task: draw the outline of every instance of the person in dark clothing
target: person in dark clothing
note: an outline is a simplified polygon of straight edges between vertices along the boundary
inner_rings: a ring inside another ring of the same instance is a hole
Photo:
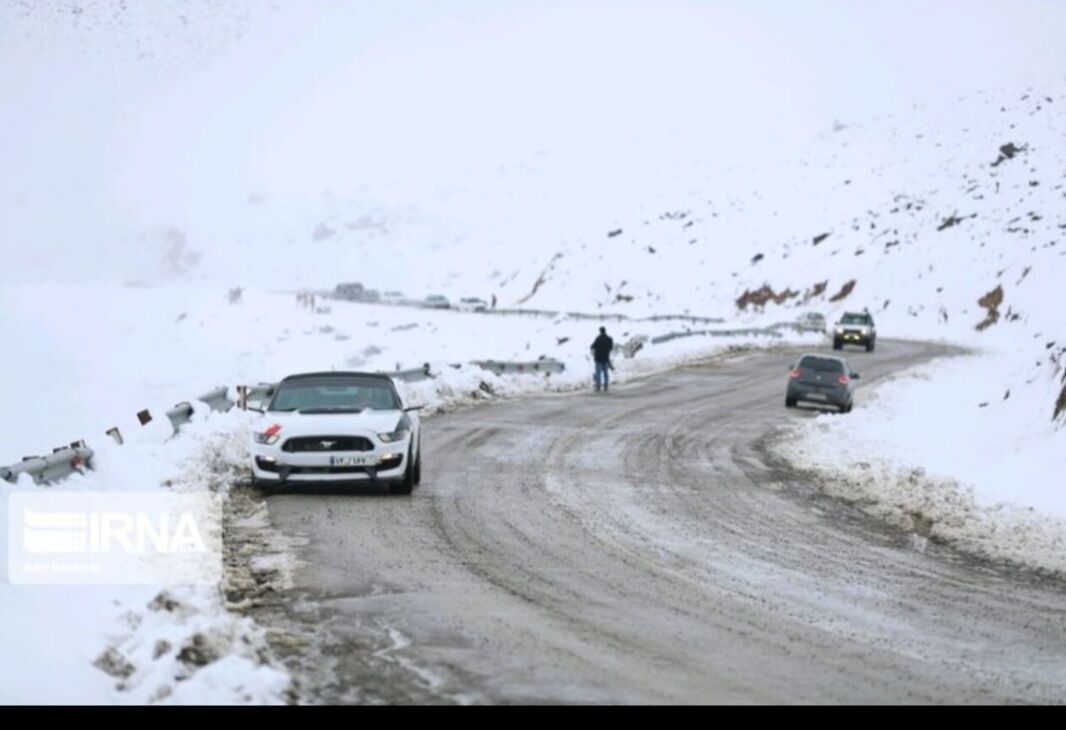
[[[595,364],[595,371],[594,378],[596,390],[608,391],[609,379],[608,373],[611,368],[610,355],[614,346],[613,339],[607,335],[605,327],[600,327],[598,336],[591,345],[591,349]]]

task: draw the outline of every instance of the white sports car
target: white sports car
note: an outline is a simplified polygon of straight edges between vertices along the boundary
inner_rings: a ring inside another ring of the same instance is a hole
[[[406,408],[390,377],[386,375],[354,372],[323,372],[289,376],[278,384],[265,411],[262,425],[253,432],[251,448],[253,481],[256,485],[295,487],[310,484],[352,485],[357,484],[383,484],[396,494],[409,494],[421,478],[420,423],[415,408]]]

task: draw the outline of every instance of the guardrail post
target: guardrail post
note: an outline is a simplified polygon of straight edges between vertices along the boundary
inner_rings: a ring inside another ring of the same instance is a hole
[[[237,402],[238,408],[243,411],[246,411],[248,406],[248,397],[249,387],[245,385],[237,385],[236,389],[238,397]]]

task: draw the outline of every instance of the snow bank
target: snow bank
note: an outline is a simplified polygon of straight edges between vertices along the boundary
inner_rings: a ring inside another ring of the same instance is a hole
[[[0,581],[0,641],[5,659],[0,665],[0,701],[7,703],[275,703],[285,702],[291,687],[288,673],[273,659],[261,630],[251,620],[229,611],[223,585],[211,587],[149,586],[37,586],[15,585]],[[233,474],[225,470],[238,459],[245,414],[220,415],[198,416],[178,439],[166,441],[160,431],[132,432],[125,446],[98,444],[94,470],[63,481],[62,490],[119,492],[157,489],[178,492],[208,489],[227,492]],[[0,482],[0,501],[6,509],[8,496],[20,490],[41,490],[27,476],[16,485]]]

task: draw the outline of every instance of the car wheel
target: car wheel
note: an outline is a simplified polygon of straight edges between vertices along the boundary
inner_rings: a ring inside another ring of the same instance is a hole
[[[873,352],[875,348],[875,346],[874,342],[868,342],[866,346],[866,351],[869,352]]]
[[[414,465],[413,478],[413,485],[419,485],[421,481],[421,455],[420,453]]]
[[[786,397],[785,404],[785,408],[792,408],[796,407],[796,400],[792,398]]]
[[[842,344],[840,340],[834,339],[833,344],[833,349],[836,350],[841,350],[842,348]]]

